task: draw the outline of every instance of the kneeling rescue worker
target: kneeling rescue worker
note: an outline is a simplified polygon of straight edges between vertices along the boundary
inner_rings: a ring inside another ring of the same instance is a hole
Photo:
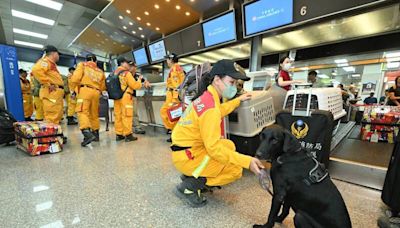
[[[188,203],[193,207],[200,207],[206,205],[206,198],[201,194],[211,188],[228,184],[240,178],[242,175],[243,168],[249,169],[256,174],[260,174],[260,169],[264,168],[261,162],[256,158],[238,153],[233,142],[229,140],[221,138],[221,120],[239,106],[241,101],[249,100],[252,96],[246,93],[234,99],[232,99],[237,93],[236,83],[238,79],[249,80],[240,66],[231,60],[220,60],[214,66],[209,75],[203,77],[199,87],[198,94],[193,98],[193,102],[185,111],[172,133],[172,159],[175,166],[183,174],[181,177],[182,183],[177,186],[176,193],[179,197]],[[221,104],[221,99],[231,100]]]
[[[80,146],[85,146],[94,141],[99,141],[99,120],[98,116],[99,112],[99,101],[101,93],[106,90],[105,85],[105,76],[103,71],[97,67],[97,57],[93,54],[88,54],[86,57],[86,62],[79,63],[71,78],[71,83],[70,91],[78,91],[76,110],[80,127],[84,138]]]

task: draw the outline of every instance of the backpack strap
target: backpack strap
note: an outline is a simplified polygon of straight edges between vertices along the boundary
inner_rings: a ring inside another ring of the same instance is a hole
[[[118,72],[117,74],[118,78],[122,73],[127,72],[129,71],[127,70],[122,70]],[[126,92],[129,86],[127,84],[126,87],[123,92],[123,94]]]

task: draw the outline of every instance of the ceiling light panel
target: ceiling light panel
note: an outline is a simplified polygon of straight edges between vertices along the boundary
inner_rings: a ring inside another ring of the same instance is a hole
[[[43,39],[48,39],[48,35],[39,33],[37,33],[25,30],[14,28],[13,27],[13,32],[15,33],[29,36]]]
[[[55,22],[56,21],[47,18],[41,17],[34,15],[26,13],[12,9],[11,12],[12,12],[12,16],[27,20],[33,21],[36,22],[53,26]]]
[[[343,67],[343,71],[344,70],[347,72],[355,72],[355,67]]]
[[[346,63],[349,61],[346,59],[338,59],[334,60],[335,62],[335,63],[339,64]]]
[[[62,9],[63,5],[64,4],[55,1],[49,0],[25,0],[25,1],[33,3],[39,5],[49,8],[59,11]]]
[[[41,44],[34,43],[22,41],[16,40],[14,40],[14,43],[20,45],[32,47],[38,48],[42,48],[45,47]]]

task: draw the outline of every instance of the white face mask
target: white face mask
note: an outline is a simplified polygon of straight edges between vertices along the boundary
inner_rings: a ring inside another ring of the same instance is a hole
[[[283,65],[283,70],[288,71],[289,71],[289,70],[291,67],[292,66],[291,63],[287,63]]]

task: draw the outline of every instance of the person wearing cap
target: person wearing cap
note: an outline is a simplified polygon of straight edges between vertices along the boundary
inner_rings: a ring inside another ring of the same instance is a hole
[[[185,111],[178,122],[172,133],[172,142],[171,147],[173,165],[183,174],[181,177],[182,181],[177,187],[175,193],[182,199],[194,207],[204,206],[207,202],[202,192],[209,190],[210,188],[228,184],[240,178],[242,175],[243,168],[248,169],[257,174],[260,174],[260,169],[264,168],[261,162],[256,158],[236,152],[235,146],[233,142],[227,139],[222,139],[221,128],[222,119],[228,115],[239,106],[241,102],[250,99],[252,95],[245,93],[234,99],[237,92],[236,82],[240,79],[246,81],[250,79],[245,75],[243,68],[231,60],[219,60],[213,67],[210,74],[204,76],[200,83],[197,95],[193,98],[193,102]],[[228,100],[227,102],[221,103],[221,99]]]
[[[142,129],[140,124],[139,119],[137,108],[138,108],[137,103],[136,92],[134,89],[133,94],[133,113],[134,111],[133,118],[133,123],[134,133],[137,134],[144,134],[146,133],[144,129]],[[143,76],[138,73],[137,72],[137,67],[134,61],[130,61],[129,63],[130,67],[130,72],[134,77],[136,81],[140,81],[144,86],[146,88],[150,88],[151,86],[149,82],[145,79],[144,80]]]
[[[138,140],[136,139],[138,138],[132,135],[133,108],[133,91],[141,88],[143,84],[139,81],[135,80],[134,76],[129,72],[130,68],[129,62],[125,57],[120,56],[117,60],[118,66],[113,75],[118,75],[120,79],[121,85],[121,90],[125,91],[122,98],[114,101],[115,128],[116,136],[116,141],[124,140],[127,142]]]
[[[93,54],[88,54],[86,57],[86,62],[82,62],[77,65],[77,67],[72,76],[70,84],[70,89],[74,98],[76,95],[76,91],[78,91],[77,97],[76,110],[78,117],[79,126],[84,138],[81,144],[83,147],[89,144],[93,141],[99,141],[99,130],[100,126],[98,114],[99,114],[99,101],[101,93],[106,90],[105,81],[105,75],[103,71],[97,67],[97,57]]]
[[[160,110],[160,115],[163,122],[165,128],[169,131],[173,129],[177,122],[177,121],[173,122],[169,120],[168,111],[172,106],[180,103],[178,96],[178,88],[184,80],[185,75],[183,70],[178,63],[178,56],[175,54],[171,54],[166,56],[166,60],[167,64],[170,69],[169,75],[168,75],[166,83],[167,90],[166,95],[166,99]],[[166,141],[171,142],[171,138]]]
[[[24,117],[26,121],[32,121],[31,117],[33,113],[33,100],[31,88],[31,84],[29,80],[27,78],[27,73],[25,70],[21,69],[19,69],[20,82],[23,100],[24,113]]]
[[[74,116],[75,112],[76,102],[76,97],[74,91],[70,90],[71,84],[71,79],[75,69],[74,67],[71,67],[68,69],[69,73],[65,79],[64,82],[64,86],[66,95],[65,96],[67,107],[67,125],[74,125],[78,124],[78,121],[77,123]]]
[[[34,78],[38,80],[41,86],[39,93],[40,98],[43,104],[44,118],[45,121],[56,124],[59,124],[62,118],[63,114],[63,105],[64,89],[64,85],[62,77],[59,72],[56,64],[59,59],[59,54],[58,50],[53,46],[49,45],[44,48],[44,56],[38,60],[35,64],[32,69],[32,74]]]
[[[38,80],[33,77],[32,72],[31,74],[31,85],[33,97],[33,102],[35,113],[35,121],[43,121],[44,116],[43,105],[42,101],[40,98],[39,94],[41,86]]]

